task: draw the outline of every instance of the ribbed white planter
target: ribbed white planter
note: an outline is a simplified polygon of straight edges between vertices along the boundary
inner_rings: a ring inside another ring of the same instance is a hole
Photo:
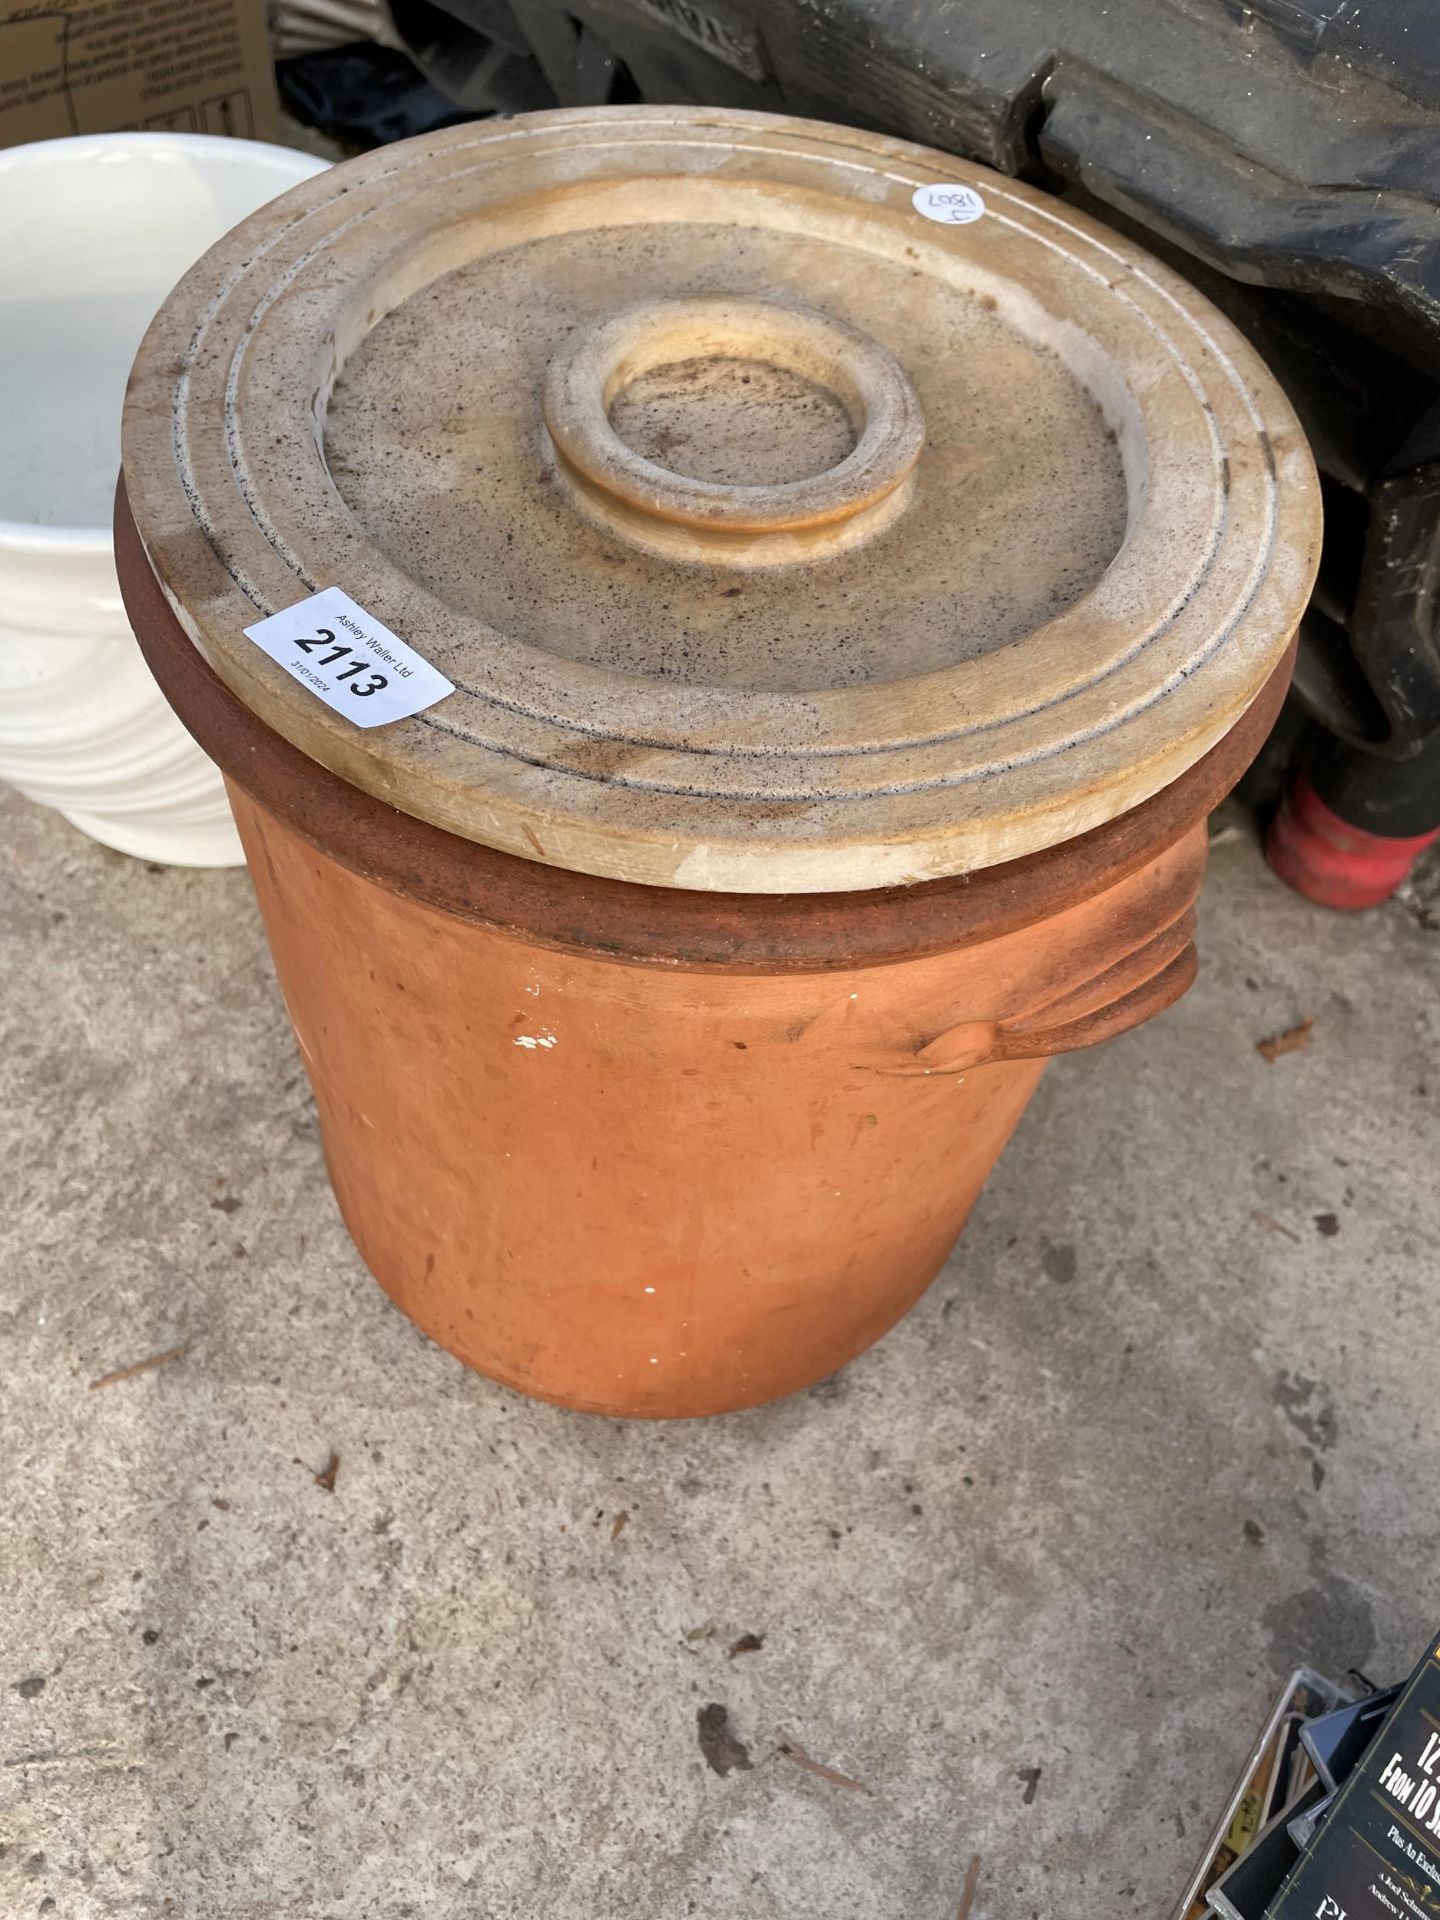
[[[237,221],[325,164],[309,155],[256,143],[181,134],[112,134],[53,141],[0,151],[0,249],[6,292],[0,303],[0,359],[6,390],[0,413],[0,777],[103,843],[127,853],[172,864],[219,867],[244,861],[219,775],[174,717],[149,675],[124,615],[110,546],[110,501],[119,464],[119,421],[128,369],[148,320],[186,269]]]

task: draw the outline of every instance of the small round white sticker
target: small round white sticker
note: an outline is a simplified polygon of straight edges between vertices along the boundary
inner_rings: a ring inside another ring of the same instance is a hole
[[[923,215],[929,219],[946,224],[968,224],[980,218],[985,212],[985,202],[977,190],[964,184],[936,184],[917,187],[912,196],[912,204]]]

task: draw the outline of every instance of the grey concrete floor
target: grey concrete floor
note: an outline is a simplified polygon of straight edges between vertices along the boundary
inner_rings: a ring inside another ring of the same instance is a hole
[[[1399,1676],[1440,1622],[1440,1424],[1436,1418],[1440,935],[1398,905],[1359,920],[1318,914],[1270,880],[1245,830],[1221,834],[1204,903],[1201,984],[1150,1029],[1054,1066],[948,1269],[913,1315],[842,1377],[765,1411],[695,1425],[631,1427],[534,1406],[462,1370],[391,1309],[353,1255],[328,1194],[313,1117],[244,875],[154,870],[94,845],[11,796],[0,803],[5,1095],[0,1112],[3,1537],[0,1542],[0,1914],[162,1914],[209,1920],[622,1920],[955,1920],[971,1856],[981,1856],[974,1920],[1166,1914],[1279,1677],[1297,1660]],[[696,1709],[722,1703],[753,1764],[719,1777],[700,1755]],[[1267,1066],[1255,1040],[1313,1015],[1313,1045]],[[181,1356],[92,1392],[96,1378],[178,1346]],[[782,1741],[860,1785],[804,1771]]]

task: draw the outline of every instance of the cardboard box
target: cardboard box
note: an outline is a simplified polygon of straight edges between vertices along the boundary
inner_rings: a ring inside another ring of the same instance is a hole
[[[175,130],[267,139],[277,135],[278,108],[263,0],[24,0],[0,0],[0,147],[68,135],[125,130]]]

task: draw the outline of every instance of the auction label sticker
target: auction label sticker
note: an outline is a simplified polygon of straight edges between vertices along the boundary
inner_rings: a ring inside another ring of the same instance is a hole
[[[453,683],[340,589],[332,586],[245,628],[244,633],[299,683],[356,726],[368,729],[415,715],[455,691]]]
[[[983,198],[977,190],[965,184],[935,184],[918,187],[912,195],[912,204],[924,217],[945,224],[968,224],[979,219],[986,211]]]

